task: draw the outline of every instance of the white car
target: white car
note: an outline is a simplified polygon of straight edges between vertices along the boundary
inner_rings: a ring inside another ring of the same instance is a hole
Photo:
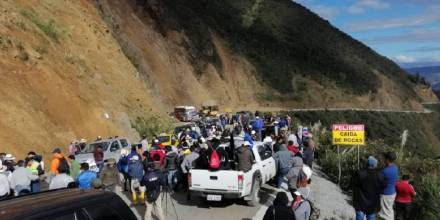
[[[223,199],[234,199],[243,198],[251,206],[257,205],[259,201],[259,191],[261,186],[276,176],[276,166],[275,161],[272,156],[273,153],[271,145],[266,145],[261,142],[255,142],[252,150],[255,160],[250,171],[246,172],[233,170],[220,170],[214,171],[198,169],[191,169],[189,173],[190,173],[189,181],[191,193],[205,198],[209,201],[220,201]],[[240,146],[243,142],[236,142],[235,146]],[[221,147],[225,147],[223,144]]]
[[[98,172],[99,170],[95,162],[94,158],[93,153],[98,146],[100,146],[103,148],[104,156],[104,163],[110,158],[114,158],[117,162],[119,160],[121,153],[121,149],[125,148],[130,151],[131,146],[130,142],[127,138],[117,137],[119,138],[106,139],[98,141],[93,142],[87,145],[80,153],[75,156],[76,161],[80,163],[89,163],[89,169],[93,171]]]

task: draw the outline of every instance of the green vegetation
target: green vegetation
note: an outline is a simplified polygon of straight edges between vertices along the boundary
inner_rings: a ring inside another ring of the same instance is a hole
[[[222,67],[212,43],[211,33],[217,33],[227,40],[230,47],[238,53],[246,56],[257,69],[258,75],[262,81],[282,94],[298,93],[291,79],[300,76],[308,76],[325,86],[330,83],[335,85],[350,93],[359,94],[366,94],[370,92],[376,92],[380,82],[376,73],[383,74],[397,83],[404,97],[417,97],[412,88],[414,84],[407,77],[404,71],[391,61],[381,56],[366,46],[333,27],[327,22],[300,5],[288,0],[263,1],[259,0],[197,0],[193,1],[175,0],[165,0],[159,4],[161,9],[146,6],[147,10],[158,23],[158,29],[163,33],[170,29],[184,32],[189,37],[184,43],[188,48],[196,70],[201,73],[209,62],[218,68]]]
[[[60,36],[61,38],[61,32],[56,25],[54,20],[51,20],[45,21],[40,18],[35,14],[31,12],[24,9],[22,9],[21,11],[20,9],[20,14],[24,17],[28,19],[33,23],[47,36],[55,41],[55,42],[59,42]]]
[[[152,137],[153,135],[157,135],[163,132],[167,132],[167,131],[171,130],[171,123],[160,119],[159,116],[152,116],[147,118],[141,117],[137,117],[132,125],[134,129],[136,129],[140,135],[146,134],[148,137]]]

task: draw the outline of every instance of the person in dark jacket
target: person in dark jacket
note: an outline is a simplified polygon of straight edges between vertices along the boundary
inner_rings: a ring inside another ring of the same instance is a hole
[[[166,155],[164,162],[164,169],[167,173],[167,174],[168,186],[172,189],[174,188],[177,183],[177,181],[175,181],[176,177],[175,175],[178,168],[178,155],[176,152],[172,151],[172,147],[171,146],[167,146],[165,147]]]
[[[276,176],[277,182],[277,188],[280,188],[284,178],[289,171],[293,163],[294,155],[294,154],[287,149],[286,145],[283,144],[279,146],[279,150],[273,154],[273,157],[276,163],[277,171],[277,178]]]
[[[315,151],[315,146],[314,142],[311,138],[307,138],[307,140],[308,141],[304,142],[304,151],[303,156],[304,164],[308,165],[311,169],[313,166],[314,157]]]
[[[240,171],[247,172],[252,169],[252,165],[254,160],[254,157],[250,149],[250,143],[246,141],[245,141],[243,145],[236,149],[236,157],[238,160],[238,170]]]
[[[366,216],[367,220],[376,219],[376,214],[380,209],[380,195],[384,187],[385,187],[383,175],[377,169],[377,159],[372,156],[368,157],[367,169],[360,170],[354,177],[353,180],[353,205],[356,211],[356,220],[363,220]]]
[[[144,174],[144,170],[140,155],[138,155],[136,151],[136,147],[134,146],[129,156],[128,157],[128,173],[130,177],[131,181],[132,199],[133,205],[136,205],[138,201],[138,197],[137,190],[141,191],[140,192],[140,203],[143,203],[145,196],[145,187],[140,185],[140,181],[142,180]]]
[[[295,216],[293,211],[291,207],[288,205],[289,201],[287,194],[284,192],[278,192],[276,197],[272,204],[267,210],[263,218],[263,220],[295,220]]]
[[[94,151],[93,154],[95,161],[96,164],[99,169],[99,173],[101,172],[104,166],[104,154],[102,146],[98,145]]]

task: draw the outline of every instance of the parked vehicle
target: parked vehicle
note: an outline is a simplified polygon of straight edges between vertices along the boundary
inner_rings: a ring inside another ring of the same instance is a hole
[[[204,116],[218,116],[219,112],[219,108],[215,101],[211,100],[208,100],[202,104],[202,112]]]
[[[265,145],[261,142],[255,142],[252,150],[255,160],[251,170],[247,172],[232,170],[220,170],[214,171],[202,169],[194,169],[190,170],[190,176],[189,181],[191,193],[205,198],[209,201],[220,201],[224,199],[234,199],[243,198],[249,205],[254,206],[258,204],[259,200],[259,192],[261,185],[266,183],[276,175],[276,168],[275,161],[272,156],[272,147],[269,145]],[[241,140],[236,142],[235,147],[240,145],[244,142]],[[227,147],[224,144],[219,147]]]
[[[194,128],[196,132],[200,135],[201,133],[201,131],[199,127],[196,123],[192,122],[182,122],[180,123],[176,123],[174,126],[174,133],[175,135],[179,135],[180,132],[183,132],[187,130],[188,129],[193,130]]]
[[[38,220],[42,219],[47,220],[88,220],[101,219],[124,220],[136,220],[136,217],[124,201],[116,194],[99,190],[64,189],[60,190],[48,191],[18,197],[14,197],[0,202],[0,219],[5,220]]]
[[[101,140],[90,143],[85,147],[83,151],[76,155],[76,160],[80,163],[88,163],[90,167],[90,170],[97,172],[99,170],[95,162],[94,158],[93,153],[98,146],[101,146],[104,152],[104,163],[110,158],[114,158],[117,162],[119,160],[121,149],[125,148],[129,150],[131,145],[130,141],[126,138],[122,137],[117,137],[119,138],[105,139]]]
[[[176,106],[174,110],[174,116],[180,121],[185,122],[189,122],[193,120],[195,120],[199,118],[199,115],[197,109],[193,106]]]
[[[159,141],[165,146],[177,146],[179,145],[179,141],[176,136],[172,134],[163,133],[158,136]],[[173,142],[172,140],[174,137],[175,141]]]

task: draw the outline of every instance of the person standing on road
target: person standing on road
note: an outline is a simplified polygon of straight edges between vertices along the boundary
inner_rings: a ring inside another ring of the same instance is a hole
[[[156,215],[159,220],[165,220],[162,208],[162,201],[163,200],[159,199],[162,187],[166,185],[164,175],[159,169],[155,169],[155,163],[149,163],[146,172],[141,181],[141,186],[145,187],[147,192],[145,204],[146,204],[146,210],[144,218],[146,220],[152,219],[152,215],[153,205],[156,209]]]
[[[398,166],[393,162],[397,159],[395,152],[388,152],[384,154],[385,158],[385,167],[382,172],[384,177],[386,187],[384,189],[381,196],[381,209],[379,213],[380,219],[389,220],[394,220],[394,211],[393,207],[396,196],[396,190],[395,186],[398,179]]]
[[[247,172],[252,169],[252,165],[254,161],[254,158],[252,153],[250,149],[250,143],[246,141],[245,140],[244,144],[236,149],[236,157],[238,160],[238,170],[240,171]]]
[[[368,156],[367,168],[359,171],[353,178],[353,205],[355,209],[356,213],[356,220],[364,220],[365,218],[368,220],[376,220],[376,214],[380,209],[380,195],[384,187],[384,179],[383,174],[376,169],[378,161],[372,156]]]
[[[144,152],[149,150],[148,145],[147,135],[145,134],[142,135],[142,140],[140,141],[142,148]]]
[[[8,178],[7,167],[3,165],[1,158],[0,161],[0,201],[8,197],[10,193],[10,184]]]
[[[308,165],[311,169],[313,167],[315,147],[314,141],[312,139],[311,135],[309,135],[304,143],[305,148],[304,151],[303,155],[304,159],[304,164]]]
[[[68,186],[71,182],[75,182],[73,178],[67,174],[68,172],[68,170],[64,167],[59,167],[59,171],[58,169],[59,174],[58,174],[53,178],[52,178],[50,183],[49,186],[49,190],[59,189],[63,188],[67,188]]]
[[[256,118],[252,126],[253,130],[257,131],[256,132],[258,142],[259,141],[263,140],[262,139],[262,130],[264,126],[264,123],[262,119],[258,116],[256,116]]]
[[[126,149],[122,149],[121,152],[121,156],[118,161],[116,166],[117,166],[119,173],[123,176],[124,182],[124,191],[128,191],[128,188],[130,188],[131,182],[130,175],[129,177],[128,170],[128,150]]]
[[[20,195],[23,191],[31,192],[31,181],[39,179],[38,175],[32,173],[29,169],[25,167],[25,161],[21,160],[17,162],[17,167],[11,175],[10,181],[11,189],[13,189],[15,193],[15,197],[16,196]]]
[[[93,153],[94,159],[96,164],[99,169],[98,173],[100,173],[102,170],[104,166],[104,154],[103,149],[101,145],[98,145],[94,151]]]
[[[81,169],[81,173],[78,176],[77,180],[76,180],[80,189],[92,189],[92,182],[97,178],[97,174],[89,169],[89,164],[87,163],[82,163],[80,169]]]
[[[397,182],[396,187],[396,191],[397,193],[395,203],[396,201],[396,216],[397,220],[409,220],[413,218],[411,218],[412,202],[413,198],[417,195],[413,187],[410,183],[409,181],[410,177],[407,175],[403,175],[401,180]]]
[[[174,189],[175,185],[177,184],[176,177],[176,173],[178,166],[178,155],[176,152],[172,151],[172,147],[171,146],[167,146],[165,147],[166,155],[164,165],[164,169],[167,173],[167,183],[170,188],[170,189]]]
[[[60,166],[60,162],[64,157],[64,155],[62,153],[60,148],[56,148],[52,151],[53,157],[53,158],[51,162],[50,173],[50,178],[53,177],[59,173],[58,170],[59,164]]]
[[[120,190],[121,183],[119,173],[115,165],[117,161],[113,158],[109,158],[107,164],[99,175],[100,180],[101,179],[104,190],[112,192],[119,192]]]
[[[143,165],[141,160],[141,156],[136,153],[136,146],[132,146],[132,151],[128,157],[128,173],[130,177],[131,181],[131,185],[130,185],[132,193],[132,199],[133,205],[137,205],[138,200],[138,196],[137,191],[141,192],[140,193],[139,199],[141,200],[141,203],[143,203],[145,196],[145,187],[140,185],[140,183],[143,177],[144,173]]]
[[[313,208],[312,204],[308,198],[310,198],[310,190],[309,186],[311,182],[311,179],[313,172],[309,166],[304,165],[301,170],[298,177],[298,181],[297,185],[298,189],[294,193],[294,197],[293,195],[294,200],[292,203],[292,208],[295,214],[296,220],[309,220],[314,213],[312,213]],[[312,219],[318,219],[315,215]]]
[[[75,160],[75,156],[73,155],[69,155],[68,158],[69,158],[70,168],[70,176],[75,180],[76,180],[80,172],[80,164]]]
[[[303,161],[301,153],[298,152],[294,157],[292,161],[292,164],[290,169],[286,176],[288,180],[288,189],[292,196],[295,197],[295,196],[294,192],[297,191],[298,177],[301,170],[303,166]]]
[[[285,144],[281,144],[278,149],[273,155],[274,161],[275,159],[277,170],[277,178],[276,176],[277,184],[277,188],[280,188],[284,178],[289,171],[293,163],[294,155],[292,152],[288,151],[288,150]]]
[[[37,175],[40,176],[44,174],[44,170],[42,164],[41,165],[42,160],[42,156],[36,154],[36,153],[32,151],[30,152],[29,152],[25,160],[25,163],[29,165],[28,168],[29,169],[30,169],[32,173]],[[36,192],[40,192],[40,179],[38,179],[31,182],[31,192],[34,193]]]
[[[185,156],[181,165],[181,169],[185,177],[186,184],[185,185],[187,192],[187,200],[190,200],[191,196],[189,189],[188,180],[189,170],[190,170],[194,168],[196,164],[196,160],[198,159],[200,155],[199,154],[200,149],[195,147],[193,144],[190,148],[191,152],[191,154]]]
[[[274,201],[273,200],[273,205],[269,206],[263,218],[263,220],[295,220],[295,216],[293,211],[292,208],[288,206],[289,200],[287,194],[284,192],[278,192]]]

